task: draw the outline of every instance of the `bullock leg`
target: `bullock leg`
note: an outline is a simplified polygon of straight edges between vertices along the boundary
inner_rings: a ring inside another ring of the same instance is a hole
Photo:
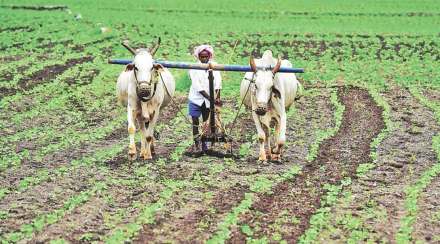
[[[257,130],[260,147],[259,154],[259,158],[258,160],[263,162],[267,161],[267,159],[265,149],[265,144],[266,134],[262,127],[259,117],[253,110],[252,112],[252,116],[254,120],[256,127]]]
[[[279,121],[277,120],[275,127],[275,133],[274,137],[276,145],[275,144],[273,148],[271,148],[272,154],[272,160],[275,161],[280,161],[281,159],[281,150],[280,152],[278,141],[279,141],[280,125]]]
[[[277,161],[281,160],[282,150],[285,143],[286,137],[285,138],[286,128],[286,122],[287,116],[285,111],[284,102],[282,99],[277,99],[279,100],[273,103],[275,109],[279,115],[279,120],[277,119],[275,135],[276,133],[276,142],[277,144],[274,151],[274,156],[273,160]]]
[[[278,135],[277,148],[277,153],[281,155],[282,154],[282,150],[286,140],[286,124],[287,116],[285,110],[283,110],[280,117],[280,126]]]
[[[131,108],[131,106],[129,105],[127,105],[127,114],[128,126],[129,140],[130,138],[129,149],[128,154],[129,160],[135,160],[137,156],[136,153],[137,153],[136,150],[135,140],[134,140],[136,128],[135,126],[136,114],[136,110]]]
[[[152,141],[150,145],[151,156],[152,155],[153,157],[156,153],[155,152],[155,140],[156,140],[154,128],[152,130],[153,132]]]
[[[154,135],[153,137],[154,131],[154,127],[157,121],[159,113],[159,109],[158,108],[151,114],[150,115],[150,121],[146,130],[146,155],[144,155],[144,159],[148,160],[151,159],[152,159],[152,147],[153,141]]]
[[[147,132],[146,125],[147,127],[149,123],[148,122],[146,123],[142,122],[141,124],[140,122],[141,136],[141,148],[140,157],[141,157],[146,160],[148,159],[148,153],[146,147],[147,142],[146,140],[147,136]]]

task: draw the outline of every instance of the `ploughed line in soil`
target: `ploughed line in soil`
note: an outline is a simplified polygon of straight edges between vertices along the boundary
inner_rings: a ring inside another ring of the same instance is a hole
[[[90,154],[103,146],[110,145],[122,140],[125,140],[128,136],[126,126],[120,127],[118,121],[113,125],[107,126],[109,131],[103,131],[99,129],[95,133],[97,136],[98,141],[85,141],[80,143],[80,146],[69,147],[52,154],[45,156],[42,161],[43,163],[34,162],[32,161],[23,163],[23,164],[19,169],[9,170],[1,174],[3,190],[14,191],[22,191],[26,189],[20,186],[31,184],[40,183],[42,175],[46,179],[51,174],[50,172],[58,169],[67,165],[73,160],[79,160],[83,157]],[[176,116],[178,107],[172,106],[162,112],[157,125],[159,125]],[[180,97],[174,99],[179,103],[184,99]],[[50,162],[50,164],[46,164],[43,162]]]
[[[155,222],[156,214],[161,215],[163,211],[168,211],[169,208],[173,208],[173,204],[176,198],[179,198],[184,195],[187,196],[190,191],[192,194],[194,189],[199,189],[193,194],[203,194],[202,186],[211,186],[210,180],[215,179],[221,172],[216,170],[212,170],[206,163],[208,161],[217,163],[223,159],[212,157],[196,158],[185,156],[182,152],[182,145],[185,150],[191,143],[191,139],[187,140],[181,138],[183,130],[179,132],[174,130],[174,134],[177,134],[178,139],[171,140],[178,144],[173,152],[167,155],[160,164],[155,164],[151,170],[155,177],[165,182],[170,181],[184,185],[172,191],[171,201],[167,200],[171,198],[157,200],[160,202],[143,206],[141,212],[135,212],[130,215],[124,216],[123,220],[115,224],[116,227],[103,238],[106,240],[117,240],[120,238],[130,239],[138,234],[138,231],[133,232],[129,230],[135,227],[141,229],[144,224]],[[231,120],[229,111],[234,111],[230,108],[236,104],[224,99],[224,105],[222,110],[225,116],[223,122],[226,123]],[[155,205],[160,203],[161,211],[157,212],[155,209],[153,213],[148,214],[151,219],[146,220],[144,215],[146,210],[151,208],[156,209]],[[191,134],[190,129],[183,133]],[[131,207],[138,203],[131,203]],[[184,137],[188,138],[188,134]],[[217,148],[221,147],[218,144]],[[200,162],[205,161],[205,163]]]
[[[32,30],[36,30],[34,29],[37,28],[44,31],[44,33],[40,32],[38,36],[34,35],[30,36],[27,36],[27,34],[31,34],[33,32],[22,32],[22,35],[18,38],[12,41],[13,42],[9,41],[11,43],[0,47],[0,51],[5,51],[7,50],[10,54],[11,52],[19,54],[23,52],[24,51],[29,52],[34,51],[36,46],[40,44],[43,41],[48,39],[43,38],[43,36],[45,37],[49,36],[54,33],[60,32],[64,29],[62,28],[58,29],[59,25],[58,23],[56,27],[52,26],[46,26],[46,28],[48,28],[53,29],[49,32],[43,30],[48,30],[43,28],[43,29],[39,26],[32,27],[28,27]],[[73,36],[79,32],[74,32],[76,33],[69,33]],[[9,50],[12,49],[15,48],[15,50]]]
[[[439,183],[440,167],[440,104],[437,100],[433,100],[431,94],[417,87],[407,87],[411,94],[426,108],[433,112],[438,126],[432,131],[436,133],[432,138],[432,148],[436,155],[436,159],[434,164],[428,168],[423,170],[418,178],[410,185],[405,188],[405,213],[400,219],[400,224],[398,232],[395,236],[395,240],[398,242],[421,241],[440,241],[440,227],[439,222],[440,216],[440,212],[438,208],[439,202],[436,197]]]
[[[176,164],[178,168],[179,167],[179,163],[175,163],[174,165],[167,164],[163,165],[160,165],[158,161],[157,164],[158,168],[156,169],[152,169],[152,177],[159,178],[165,178],[164,182],[165,181],[169,180],[168,175],[174,175]],[[137,211],[136,207],[129,206],[127,211],[132,215],[134,215],[136,223],[137,223],[139,213],[135,211]],[[188,172],[184,172],[180,171],[181,174],[186,175],[183,177],[187,178],[191,178],[192,173],[194,172],[189,169]],[[133,221],[133,216],[123,222],[122,224],[126,223],[127,221],[129,222],[128,226],[133,226],[134,222]],[[171,134],[176,132],[176,128],[167,128]],[[118,234],[120,230],[124,230],[124,226],[123,226],[119,228],[112,234],[117,234]],[[116,212],[118,208],[113,207],[112,206],[110,210],[114,209],[113,210],[113,212]],[[182,124],[181,118],[180,117],[180,122],[172,123],[178,125]],[[117,203],[119,204],[126,205],[128,201],[124,201],[121,203]],[[77,215],[74,219],[80,219]],[[151,165],[151,167],[155,167],[157,165]],[[134,203],[134,206],[135,206],[139,203]],[[127,191],[128,194],[131,191]],[[131,207],[134,210],[130,210]],[[143,215],[139,217],[145,217]],[[113,238],[113,235],[112,236],[109,238]],[[179,160],[177,159],[172,159],[175,160]],[[167,172],[170,171],[171,169],[171,172]],[[129,204],[133,205],[132,203]],[[190,172],[190,174],[187,173]]]
[[[440,187],[440,177],[437,175],[427,188],[424,189],[417,201],[417,214],[414,219],[412,233],[411,232],[412,241],[429,242],[436,242],[440,241],[440,224],[439,220],[440,216],[440,194],[438,190]],[[440,162],[436,163],[439,164]]]
[[[416,41],[410,41],[404,40],[398,41],[382,36],[378,36],[374,38],[362,40],[350,40],[347,42],[343,42],[336,40],[330,40],[319,38],[302,40],[294,39],[288,40],[284,37],[277,37],[281,40],[269,41],[263,41],[259,39],[250,39],[241,44],[241,50],[249,50],[249,46],[254,51],[243,51],[236,54],[242,57],[248,57],[249,55],[258,56],[262,55],[260,50],[264,50],[266,46],[290,48],[280,52],[283,58],[288,58],[289,56],[300,57],[305,60],[309,60],[313,57],[320,57],[331,54],[333,59],[341,60],[349,49],[351,57],[370,57],[372,55],[378,60],[407,60],[411,58],[416,58],[422,60],[426,59],[430,60],[434,59],[436,60],[440,59],[440,53],[437,48],[438,44],[433,41],[427,41],[423,39]],[[215,42],[214,45],[218,50],[228,51],[225,47],[234,48],[235,44],[235,38],[230,40],[223,40]],[[365,52],[371,53],[370,56],[365,56]],[[374,45],[379,45],[374,49],[370,48]],[[192,46],[188,46],[191,51]],[[381,53],[386,51],[386,54]]]
[[[80,57],[76,57],[66,58],[65,64],[55,64],[43,67],[39,70],[25,77],[16,77],[14,82],[18,83],[11,88],[11,83],[0,87],[0,93],[4,96],[0,97],[0,98],[11,97],[15,95],[19,95],[19,92],[27,92],[32,91],[35,87],[39,87],[40,85],[45,83],[50,80],[55,79],[59,75],[63,74],[67,70],[68,70],[72,67],[88,62],[93,63],[93,60],[101,58],[98,56],[94,57],[90,56],[82,56]],[[99,43],[104,42],[111,39],[113,37],[109,37],[100,39],[91,43]],[[106,52],[112,52],[108,49],[110,46],[106,44],[100,48]],[[85,50],[74,52],[69,54],[73,55],[82,52],[85,52]]]
[[[331,115],[331,107],[322,96],[313,98],[307,98],[298,102],[295,106],[302,109],[292,108],[294,110],[288,118],[288,129],[286,134],[288,141],[301,140],[300,146],[289,145],[285,152],[285,162],[279,165],[275,164],[260,165],[257,161],[257,147],[251,149],[242,159],[229,162],[224,162],[215,160],[211,166],[226,164],[227,166],[221,168],[222,173],[215,178],[213,182],[202,188],[190,189],[187,194],[179,194],[170,204],[167,210],[157,215],[155,223],[145,225],[139,237],[136,241],[141,243],[146,241],[165,242],[170,241],[187,242],[191,241],[202,242],[206,241],[217,229],[220,221],[236,206],[243,200],[253,182],[261,177],[278,178],[277,176],[285,173],[296,166],[297,160],[293,159],[300,153],[305,155],[308,148],[313,140],[307,140],[314,137],[313,130],[314,126],[304,126],[304,124],[310,125],[316,123],[325,126],[331,126],[331,116],[328,122],[326,118],[320,117],[318,113],[314,114],[305,114],[304,111],[315,111],[322,110],[328,112],[320,115]],[[245,118],[238,121],[237,126],[240,130],[237,142],[244,144],[252,140],[252,135],[256,133],[254,122],[247,113]],[[308,132],[299,134],[300,128],[308,128]]]
[[[433,117],[432,113],[419,104],[406,90],[390,83],[390,89],[379,94],[388,105],[389,109],[386,115],[392,124],[388,129],[391,128],[381,143],[377,146],[375,164],[373,169],[369,169],[366,173],[362,173],[343,191],[351,196],[346,199],[342,199],[333,207],[329,222],[322,230],[316,239],[323,240],[332,240],[332,242],[346,242],[357,238],[364,241],[373,242],[393,242],[405,213],[405,204],[406,188],[417,181],[430,165],[436,162],[435,153],[432,149],[432,138],[440,129]],[[353,223],[355,220],[358,224],[354,227],[348,223]]]
[[[29,90],[36,86],[54,78],[70,68],[77,65],[87,62],[91,62],[94,58],[90,56],[86,56],[81,58],[75,58],[67,60],[65,64],[58,64],[45,67],[39,71],[35,72],[31,76],[23,78],[19,80],[17,86],[12,88],[0,87],[0,92],[3,96],[9,96],[13,95],[19,91]]]
[[[0,116],[0,121],[7,130],[0,132],[2,136],[10,136],[15,137],[17,132],[24,133],[23,131],[30,127],[35,127],[41,124],[47,125],[55,119],[68,121],[57,122],[63,126],[67,126],[63,124],[73,121],[73,116],[80,117],[84,117],[84,119],[93,120],[101,107],[105,106],[105,110],[112,110],[111,105],[115,106],[116,102],[110,100],[114,99],[113,91],[114,87],[105,85],[101,79],[102,75],[92,69],[93,63],[89,63],[85,66],[75,66],[67,72],[60,75],[54,80],[23,94],[19,93],[13,96],[5,98],[3,108],[8,112]],[[80,84],[70,85],[71,80],[86,81]],[[71,76],[71,73],[80,73],[75,76]],[[104,90],[100,86],[108,86]],[[83,88],[84,83],[90,83],[85,86]],[[98,104],[104,104],[101,106],[95,106]],[[30,121],[33,125],[29,126]],[[7,140],[3,137],[2,141]],[[52,118],[54,116],[58,117]]]
[[[18,165],[9,168],[0,174],[2,178],[1,182],[2,190],[12,193],[16,191],[21,192],[25,190],[29,187],[47,179],[55,172],[59,169],[67,166],[74,160],[80,160],[93,152],[98,148],[110,145],[118,141],[123,139],[123,133],[127,130],[119,125],[122,123],[116,120],[106,126],[104,131],[99,129],[92,131],[94,139],[89,137],[79,141],[70,141],[69,144],[57,151],[46,155],[40,160],[36,160],[35,158],[25,159]],[[3,195],[0,199],[4,197]]]
[[[13,121],[18,123],[33,116],[35,116],[46,111],[45,109],[54,109],[54,106],[60,106],[60,104],[67,103],[71,100],[89,93],[91,87],[91,93],[101,92],[99,86],[97,87],[97,83],[105,82],[101,73],[111,69],[109,66],[102,63],[103,56],[98,56],[91,62],[87,62],[80,65],[75,65],[58,76],[50,82],[46,82],[22,93],[17,93],[13,96],[5,97],[2,102],[1,106],[9,113],[3,115],[2,118],[12,118]],[[111,46],[105,46],[101,49],[111,53]],[[75,101],[80,104],[83,101]]]
[[[156,172],[160,171],[154,167],[161,161],[164,161],[163,157],[169,157],[177,143],[170,144],[166,141],[159,140],[156,149],[158,159],[151,162],[140,160],[140,165],[134,165],[128,161],[126,152],[123,154],[119,153],[117,157],[106,163],[111,169],[113,175],[117,175],[117,177],[112,177],[120,180],[112,182],[108,186],[106,196],[96,197],[87,202],[81,209],[102,209],[98,212],[82,211],[77,211],[73,212],[55,224],[50,226],[35,237],[39,240],[49,240],[61,236],[68,240],[79,240],[82,234],[92,232],[101,237],[112,229],[112,224],[106,223],[107,219],[112,218],[121,213],[120,210],[127,210],[122,212],[130,216],[139,214],[139,206],[146,205],[156,200],[162,186],[163,185],[159,184],[156,192],[151,186],[152,182],[161,182],[156,179],[162,177]],[[162,119],[164,121],[170,121],[172,117],[180,116],[171,126],[166,127],[162,127],[161,138],[165,139],[173,135],[178,127],[182,127],[183,118],[174,110],[174,114]],[[93,216],[94,221],[88,222],[84,222],[84,215]],[[157,167],[161,167],[167,169],[166,165],[157,165]],[[188,137],[188,134],[181,134],[181,136]],[[113,199],[111,202],[105,199]]]
[[[381,116],[382,110],[374,102],[367,91],[357,88],[341,88],[338,95],[345,108],[340,129],[336,135],[322,143],[316,159],[303,168],[303,173],[292,181],[283,182],[272,188],[272,194],[260,194],[257,201],[251,205],[252,211],[246,213],[241,216],[241,224],[247,224],[253,231],[252,238],[260,238],[264,236],[270,236],[277,221],[283,214],[297,219],[297,223],[287,222],[282,227],[284,233],[280,233],[283,239],[289,242],[296,242],[309,226],[309,219],[319,207],[321,198],[326,192],[324,188],[326,184],[337,184],[345,177],[353,176],[357,167],[361,163],[369,162],[370,143],[380,132],[384,126]],[[247,237],[237,229],[230,240],[245,241]]]
[[[11,141],[4,141],[5,145],[0,151],[4,153],[1,157],[7,160],[0,167],[0,171],[9,170],[9,166],[19,167],[23,162],[41,162],[44,158],[67,148],[72,148],[83,142],[96,140],[101,138],[123,120],[123,116],[116,117],[115,112],[115,108],[108,107],[106,113],[96,113],[96,111],[84,113],[71,110],[64,111],[54,110],[60,115],[52,115],[48,114],[29,121],[26,125],[28,129],[9,137],[14,139]],[[48,124],[52,122],[52,126],[39,128],[39,124]],[[101,121],[105,121],[103,124],[97,124]]]
[[[44,202],[48,199],[44,197],[30,197],[30,199],[26,200],[27,193],[23,194],[24,199],[22,198],[17,199],[18,202],[23,201],[27,203],[21,205],[28,205],[28,203],[32,203],[30,205],[32,206],[32,204],[35,200],[36,199],[41,199],[39,200]],[[58,188],[59,189],[63,189],[66,187],[70,187],[68,186],[61,186],[57,185],[57,181],[53,180],[55,181],[53,181],[49,183],[48,184]],[[99,169],[105,169],[105,171],[110,170],[105,166],[103,166],[104,168],[101,167],[97,169],[93,170],[97,172],[94,172],[95,173],[100,172]],[[166,113],[168,118],[173,116],[173,114],[175,115],[175,109],[173,113]],[[83,168],[78,168],[90,174],[91,172],[87,172],[87,166],[86,168],[82,167]],[[70,180],[79,180],[77,179],[72,179],[68,177],[64,177],[61,179]],[[115,166],[113,165],[112,167],[112,161],[109,161],[106,163],[110,165],[110,168]],[[106,184],[109,185],[113,184],[113,181],[111,181]],[[123,147],[122,146],[122,143],[117,143],[115,144],[120,144],[121,146],[117,146],[119,147]],[[46,186],[43,188],[52,188],[47,186]],[[113,175],[115,172],[113,172],[111,170],[108,172],[112,172]],[[89,170],[93,172],[93,171],[90,167]],[[132,175],[129,173],[125,174],[128,175]],[[65,170],[68,171],[69,167]],[[63,202],[61,201],[56,201],[59,202]],[[111,177],[109,178],[113,178],[115,177]],[[70,185],[74,185],[76,184],[72,184]],[[81,178],[81,173],[80,176]],[[81,179],[80,181],[82,182]],[[171,108],[170,110],[172,110]],[[166,119],[165,117],[164,119]],[[103,150],[105,150],[104,148]],[[99,170],[97,171],[95,170]],[[8,202],[10,202],[9,200]],[[122,179],[122,176],[121,177]],[[38,196],[38,193],[37,194]]]
[[[5,60],[6,62],[9,61],[6,65],[6,67],[0,70],[0,76],[2,81],[8,82],[14,80],[14,76],[19,75],[26,73],[32,67],[33,63],[37,62],[41,63],[49,60],[61,58],[56,56],[57,55],[63,56],[67,53],[62,53],[58,54],[58,53],[48,55],[48,52],[51,52],[56,45],[59,45],[65,48],[69,47],[66,45],[73,43],[73,40],[63,40],[65,41],[54,42],[50,42],[50,43],[39,46],[36,52],[32,52],[32,54],[26,53],[16,53],[15,57],[19,56],[21,58],[16,58],[14,59],[10,58]]]
[[[87,111],[89,102],[75,96],[64,95],[59,99],[53,99],[50,101],[52,105],[47,105],[52,110],[48,111],[42,108],[38,108],[31,111],[32,119],[16,119],[29,122],[22,124],[21,128],[14,128],[7,125],[3,125],[8,129],[6,133],[11,135],[4,137],[1,141],[6,146],[1,149],[6,153],[15,154],[14,157],[20,156],[17,153],[24,155],[30,151],[31,155],[33,151],[38,154],[38,158],[60,149],[64,149],[67,145],[66,142],[79,140],[89,138],[88,134],[78,134],[71,125],[83,127],[93,127],[98,126],[100,121],[115,117],[111,114],[107,115],[103,118],[98,107],[94,106],[92,111]],[[112,101],[112,97],[106,96],[104,100],[99,102],[104,105],[104,109],[113,113],[116,103]],[[50,134],[42,133],[44,128],[39,129],[38,127],[41,123],[46,125],[51,123],[54,125],[58,125],[56,129],[48,127]],[[69,107],[61,107],[66,101]],[[46,113],[47,116],[37,116],[41,113]],[[59,109],[54,108],[53,104],[58,104]],[[55,140],[60,147],[55,147],[54,142]],[[56,131],[67,127],[66,131]],[[68,131],[72,134],[73,138],[67,135]],[[9,142],[7,138],[12,138],[13,142]],[[50,144],[45,144],[49,140],[53,142]],[[17,124],[10,121],[11,126]],[[14,130],[20,133],[12,134]],[[30,160],[28,155],[24,160]],[[40,145],[47,145],[43,149]]]
[[[314,18],[324,16],[352,17],[431,17],[440,16],[440,13],[426,12],[406,12],[386,13],[364,12],[310,12],[284,11],[281,13],[278,11],[233,11],[211,10],[197,10],[167,9],[157,9],[148,8],[144,9],[139,9],[133,10],[138,11],[153,13],[165,13],[186,14],[209,15],[220,15],[237,16],[241,17],[250,16],[254,17],[256,16],[260,16],[263,18],[270,18],[275,16],[279,17],[280,15],[289,16],[309,16]],[[121,11],[121,9],[117,8],[110,7],[101,8],[99,9],[108,10]],[[133,11],[132,9],[127,9],[127,11]]]
[[[0,8],[6,8],[15,10],[19,9],[22,10],[26,10],[45,11],[53,11],[66,10],[69,8],[65,5],[1,5]]]

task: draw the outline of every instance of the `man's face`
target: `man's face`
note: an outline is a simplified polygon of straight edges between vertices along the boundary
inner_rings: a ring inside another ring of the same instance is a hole
[[[207,51],[203,51],[199,53],[199,60],[203,63],[208,63],[209,59],[209,55],[210,56],[208,52]]]

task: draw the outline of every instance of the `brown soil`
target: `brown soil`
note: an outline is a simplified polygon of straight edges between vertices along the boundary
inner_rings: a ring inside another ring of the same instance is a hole
[[[94,57],[86,56],[81,58],[68,60],[66,63],[61,65],[59,64],[54,65],[45,67],[39,71],[34,73],[28,77],[22,78],[18,83],[16,87],[10,88],[0,88],[0,93],[4,96],[9,96],[14,94],[19,91],[29,90],[38,85],[55,78],[62,73],[68,69],[76,65],[81,64],[85,62],[89,62],[93,60]]]
[[[51,175],[50,181],[42,183],[29,189],[22,193],[9,193],[0,203],[0,209],[8,212],[8,218],[2,223],[1,228],[5,227],[9,231],[17,230],[21,224],[27,223],[32,219],[39,215],[47,213],[61,207],[64,202],[70,197],[90,187],[88,183],[91,178],[100,181],[107,177],[112,177],[118,179],[133,179],[135,167],[130,167],[125,152],[115,158],[104,163],[110,168],[111,176],[107,176],[97,168],[93,166],[89,168],[80,168],[68,174],[67,177],[58,177]],[[101,197],[94,197],[80,208],[69,214],[62,221],[50,226],[47,231],[38,234],[35,240],[46,241],[61,233],[65,233],[68,229],[74,231],[73,235],[78,241],[82,235],[92,228],[98,228],[94,230],[99,232],[109,231],[108,227],[99,224],[103,217],[99,215],[101,213],[92,211],[98,208],[106,202]],[[54,156],[56,158],[44,160],[47,162],[51,162],[51,164],[45,164],[44,167],[50,170],[61,166],[66,165],[74,158],[79,158],[95,151],[102,150],[119,142],[127,136],[125,127],[117,130],[102,141],[93,145],[86,143],[73,151],[66,150]],[[115,203],[105,203],[105,209],[109,209],[115,211],[120,208],[128,207],[137,199],[143,197],[143,200],[150,202],[155,199],[150,198],[152,187],[151,185],[145,184],[145,194],[136,193],[143,189],[132,189],[131,186],[112,184],[108,185],[108,193],[114,198]],[[176,116],[178,107],[170,106],[169,110],[165,110],[159,122],[167,121]],[[20,170],[23,174],[15,174],[17,182],[27,174],[32,174],[38,168],[31,164]],[[85,224],[83,214],[97,220],[92,223]],[[159,143],[158,153],[163,152]],[[57,163],[52,162],[57,160],[63,160]],[[177,99],[178,102],[183,99]],[[161,191],[157,190],[156,193]],[[48,204],[50,202],[54,204]]]
[[[440,191],[439,193],[440,185],[440,177],[437,176],[433,181],[421,195],[417,202],[418,208],[417,217],[414,226],[413,234],[412,236],[414,241],[418,241],[431,243],[440,242]]]
[[[186,194],[179,194],[163,213],[158,214],[155,223],[145,226],[136,242],[142,243],[148,241],[163,242],[174,241],[187,243],[191,242],[202,243],[215,233],[219,224],[229,212],[243,200],[245,193],[249,191],[249,186],[246,178],[283,172],[297,162],[297,158],[307,154],[308,148],[316,136],[312,129],[317,127],[324,129],[331,127],[331,106],[328,102],[329,92],[324,90],[322,95],[300,100],[296,106],[295,115],[289,117],[287,137],[299,142],[295,146],[289,145],[285,152],[285,163],[281,164],[272,163],[264,166],[256,163],[257,147],[253,147],[248,155],[235,161],[234,165],[228,165],[219,175],[211,176],[204,167],[199,166],[200,160],[188,158],[182,159],[182,168],[191,168],[195,165],[199,168],[195,171],[214,181],[214,184],[209,184],[204,188],[188,189]],[[249,114],[239,116],[239,120],[235,123],[237,130],[232,133],[237,144],[253,142],[252,137],[255,133],[255,127]],[[212,159],[211,163],[217,163],[224,164],[222,160]],[[206,199],[206,193],[211,193],[212,198]],[[299,133],[301,127],[306,129]],[[327,111],[322,114],[317,111]],[[192,164],[184,163],[187,161]]]
[[[48,169],[60,167],[60,166],[69,164],[72,160],[79,159],[87,155],[89,155],[103,147],[110,146],[128,137],[127,130],[124,123],[119,126],[121,127],[116,127],[114,131],[103,139],[103,140],[95,142],[96,141],[85,142],[79,145],[72,147],[68,147],[60,151],[52,153],[43,158],[42,162],[35,162],[31,155],[30,159],[24,160],[21,167],[17,168],[11,168],[0,174],[1,178],[0,183],[2,187],[7,187],[13,189],[17,187],[20,180],[30,175],[32,175],[42,167]],[[32,140],[25,140],[17,143],[17,153],[24,149],[28,149],[33,156],[33,151],[38,151],[39,148],[44,147],[44,145],[40,145]],[[162,123],[166,120],[174,117],[177,113],[178,106],[170,106],[169,109],[163,111],[159,119],[158,123]],[[98,117],[99,121],[107,121],[111,118],[117,116],[113,107],[113,112],[95,112],[101,116]],[[181,97],[175,99],[179,103],[185,99]],[[96,129],[100,127],[101,123],[96,125]]]
[[[356,17],[429,17],[440,16],[440,13],[424,12],[413,12],[391,13],[370,13],[348,12],[308,12],[286,11],[278,12],[280,11],[270,11],[260,12],[247,11],[245,12],[241,10],[235,11],[209,10],[198,10],[164,9],[156,9],[149,8],[145,9],[139,9],[135,11],[139,11],[152,13],[156,13],[158,12],[170,14],[185,14],[210,15],[216,15],[214,16],[224,15],[231,16],[256,18],[271,19],[275,17],[279,17],[280,15],[289,16],[308,16],[311,18],[315,18],[329,16]],[[120,11],[120,8],[102,8],[108,10],[112,10],[112,9]]]
[[[339,230],[331,236],[333,241],[344,241],[350,234],[336,220],[345,214],[349,214],[353,216],[359,216],[364,222],[358,228],[371,232],[370,240],[377,242],[393,242],[399,227],[401,219],[405,213],[404,207],[405,195],[405,190],[408,185],[415,183],[422,173],[438,161],[432,147],[432,137],[440,131],[440,127],[436,122],[431,111],[422,106],[409,92],[396,86],[391,86],[390,91],[382,95],[391,106],[391,120],[397,123],[398,128],[390,133],[377,148],[378,157],[375,168],[357,180],[353,181],[348,190],[354,195],[349,205],[341,204],[337,205],[333,210],[332,226]],[[430,236],[427,231],[413,232],[418,238],[422,239]],[[429,200],[425,203],[419,200],[419,204],[426,208],[430,206]],[[374,210],[375,217],[364,216],[372,209]],[[420,230],[425,226],[421,223],[415,228]],[[436,230],[435,226],[428,224],[430,230]],[[426,194],[422,199],[428,199]],[[433,189],[429,188],[428,191],[436,191]]]
[[[370,143],[383,128],[384,124],[381,118],[381,110],[365,90],[354,88],[339,89],[339,96],[345,107],[341,127],[335,136],[323,142],[319,150],[317,158],[302,170],[302,174],[296,177],[291,181],[285,181],[273,187],[271,194],[258,194],[257,200],[251,207],[252,211],[241,216],[241,224],[248,224],[254,231],[253,237],[272,236],[276,222],[283,215],[294,216],[299,220],[299,224],[291,223],[285,223],[280,231],[283,239],[290,243],[295,242],[309,226],[310,217],[319,208],[321,199],[327,191],[323,188],[325,184],[339,184],[343,178],[352,176],[360,163],[369,162]],[[238,241],[244,241],[244,235],[235,230],[231,240]]]
[[[440,103],[440,94],[439,89],[424,89],[423,91],[423,95],[425,96],[430,100],[435,102]]]
[[[2,5],[1,8],[20,9],[26,10],[45,11],[59,11],[68,9],[68,7],[63,5],[50,5],[42,6],[34,5],[36,6],[26,5]]]
[[[17,27],[12,27],[4,28],[0,29],[0,33],[5,32],[15,32],[19,31],[28,32],[32,32],[34,29],[32,27],[26,26],[15,26]]]
[[[5,56],[0,58],[0,61],[6,63],[17,61],[21,60],[23,57],[19,55],[12,55],[10,56]]]

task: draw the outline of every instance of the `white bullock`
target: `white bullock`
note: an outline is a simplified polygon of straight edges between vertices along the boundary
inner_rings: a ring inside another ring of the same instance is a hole
[[[259,156],[259,161],[267,161],[269,159],[277,161],[281,159],[282,149],[286,140],[286,110],[293,104],[298,88],[300,84],[293,73],[278,73],[279,67],[292,67],[292,65],[288,60],[274,59],[271,50],[266,50],[261,59],[255,59],[251,56],[250,63],[253,72],[247,72],[241,83],[240,93],[246,106],[252,110],[252,117],[255,123],[258,135],[260,145]],[[275,123],[275,135],[274,140],[276,144],[271,149],[270,140],[270,133],[271,129],[270,124],[273,119]],[[265,150],[265,141],[268,145],[268,154]]]
[[[160,39],[152,49],[139,49],[135,50],[129,47],[127,43],[122,43],[134,56],[134,62],[126,66],[126,68],[119,76],[116,84],[118,100],[127,105],[128,132],[130,141],[128,155],[131,160],[136,159],[137,155],[135,142],[136,120],[141,132],[141,147],[140,156],[147,160],[152,158],[152,154],[154,154],[154,127],[158,119],[161,109],[165,107],[170,101],[175,92],[175,82],[171,73],[165,68],[160,65],[154,63],[153,56],[159,47]]]

